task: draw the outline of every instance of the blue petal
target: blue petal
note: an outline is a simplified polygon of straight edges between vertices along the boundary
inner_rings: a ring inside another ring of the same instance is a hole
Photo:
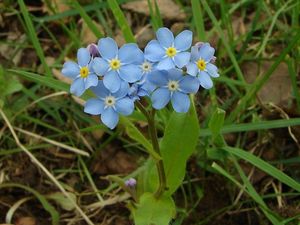
[[[121,81],[120,88],[118,91],[113,94],[113,96],[115,96],[117,98],[121,98],[125,96],[129,93],[130,88],[128,83],[124,81]]]
[[[81,96],[84,92],[85,91],[85,87],[84,80],[81,78],[77,78],[77,80],[76,78],[72,84],[71,83],[70,91],[71,93],[77,96]]]
[[[97,86],[98,82],[98,78],[95,74],[92,74],[88,75],[88,76],[85,81],[85,89],[87,89],[93,86]]]
[[[168,78],[167,73],[166,71],[160,71],[156,70],[158,71],[153,71],[149,77],[148,75],[148,80],[153,84],[159,87],[166,86],[168,82]]]
[[[102,113],[104,110],[104,102],[102,100],[96,99],[90,99],[86,101],[84,109],[84,112],[92,115],[97,115],[102,114]]]
[[[181,53],[177,53],[174,58],[174,61],[177,67],[181,68],[189,63],[190,59],[190,53],[188,52],[179,52]]]
[[[199,50],[199,56],[205,60],[207,62],[208,62],[212,59],[214,55],[215,49],[211,47],[209,43],[206,43],[202,45]]]
[[[168,57],[163,59],[158,63],[158,64],[156,68],[159,70],[168,70],[175,67],[175,65],[172,59]]]
[[[63,66],[62,71],[61,71],[64,76],[74,79],[80,74],[80,69],[77,63],[70,61],[66,62],[65,62]]]
[[[110,94],[109,90],[105,87],[102,80],[99,80],[98,83],[98,85],[94,87],[91,87],[91,89],[95,94],[98,98],[102,98],[102,99],[109,95]]]
[[[175,68],[168,70],[168,74],[167,77],[168,75],[168,80],[181,80],[179,79],[183,78],[183,71],[179,69]]]
[[[77,52],[77,57],[78,63],[81,67],[86,66],[87,66],[91,58],[89,51],[85,48],[80,48]]]
[[[127,65],[121,66],[120,71],[120,77],[124,80],[131,83],[135,82],[141,79],[142,75],[142,72],[138,66],[139,65],[129,64]]]
[[[108,62],[101,58],[97,57],[93,59],[92,66],[94,72],[99,76],[103,76],[107,71],[109,67]]]
[[[157,109],[161,109],[165,107],[168,103],[170,100],[170,93],[168,89],[164,88],[158,88],[158,89],[154,91],[151,97],[152,103],[153,108]]]
[[[143,84],[142,83],[141,89],[146,91],[148,93],[145,95],[149,95],[148,94],[153,92],[155,89],[157,87],[148,80]]]
[[[151,40],[147,45],[144,50],[145,54],[144,57],[148,60],[152,62],[157,62],[161,60],[166,54],[165,50],[163,49],[157,40]]]
[[[115,105],[116,107],[116,111],[121,114],[127,116],[131,114],[133,112],[134,108],[134,104],[133,100],[129,99],[131,98],[125,97],[127,98],[123,98],[117,101]]]
[[[104,86],[108,89],[113,93],[117,92],[120,88],[121,82],[121,80],[118,73],[116,71],[112,70],[111,70],[104,76],[103,81]]]
[[[192,31],[186,30],[184,30],[176,36],[174,44],[175,48],[181,51],[184,51],[190,48],[192,43],[193,35]]]
[[[157,39],[162,46],[166,48],[171,47],[173,45],[174,41],[174,37],[172,32],[167,28],[163,27],[163,28],[158,29],[156,33],[156,35]]]
[[[111,129],[115,128],[119,120],[119,117],[117,112],[115,112],[115,110],[111,107],[109,107],[105,109],[101,115],[101,120],[105,125]]]
[[[109,60],[115,58],[117,58],[116,57],[118,53],[118,47],[116,43],[112,38],[108,37],[106,38],[101,38],[98,43],[98,45],[99,51],[101,55],[104,59],[108,59]]]
[[[182,92],[187,93],[195,93],[197,92],[199,88],[199,84],[200,84],[198,79],[196,77],[188,76],[184,76],[182,80],[179,83],[179,87]]]
[[[196,61],[200,58],[199,51],[199,47],[195,46],[194,45],[191,49],[191,60],[192,62]]]
[[[210,77],[207,72],[202,71],[199,73],[199,77],[198,78],[200,82],[200,84],[203,88],[208,89],[212,88],[213,87],[213,83]]]
[[[139,49],[137,45],[133,43],[128,43],[130,44],[125,44],[119,49],[118,58],[120,59],[121,63],[127,63],[125,64],[135,63],[139,63],[139,61],[141,58],[143,54],[143,52]]]
[[[196,76],[198,74],[198,70],[199,70],[196,64],[192,62],[188,63],[186,67],[187,67],[187,73],[192,76]]]
[[[173,93],[171,100],[172,105],[175,111],[179,113],[185,113],[189,110],[190,104],[190,100],[188,95],[177,91]]]
[[[211,77],[219,77],[218,70],[218,69],[214,64],[208,63],[207,63],[206,67],[207,71]]]

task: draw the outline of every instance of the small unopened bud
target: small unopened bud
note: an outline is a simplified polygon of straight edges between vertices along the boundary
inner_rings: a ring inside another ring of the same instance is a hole
[[[99,57],[100,55],[98,48],[98,46],[96,44],[92,43],[93,44],[89,44],[87,47],[87,48],[90,53],[92,57]]]
[[[131,178],[127,180],[126,179],[125,184],[126,186],[131,188],[135,187],[137,182],[134,178]]]
[[[198,49],[202,47],[201,46],[205,43],[203,42],[197,42],[195,45]]]
[[[216,58],[214,55],[210,61],[211,63],[215,63],[217,58]]]

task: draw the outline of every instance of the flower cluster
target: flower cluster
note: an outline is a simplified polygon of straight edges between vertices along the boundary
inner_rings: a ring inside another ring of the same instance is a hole
[[[109,37],[100,39],[98,45],[92,44],[85,48],[80,48],[77,53],[77,63],[69,61],[63,64],[62,74],[74,80],[69,91],[77,96],[81,96],[88,88],[93,91],[96,97],[87,101],[84,110],[87,113],[101,116],[101,121],[107,126],[112,129],[116,126],[119,120],[119,114],[128,116],[134,111],[134,102],[138,100],[142,97],[148,96],[151,100],[153,109],[162,109],[170,102],[176,112],[182,113],[187,112],[190,106],[189,94],[196,93],[201,85],[205,90],[213,87],[212,78],[219,76],[217,67],[213,64],[216,59],[214,56],[215,49],[211,47],[209,43],[198,43],[192,47],[192,32],[188,30],[184,30],[175,37],[171,31],[167,28],[160,28],[156,33],[157,40],[151,40],[142,52],[136,44],[132,43],[124,44],[120,49],[114,40]]]

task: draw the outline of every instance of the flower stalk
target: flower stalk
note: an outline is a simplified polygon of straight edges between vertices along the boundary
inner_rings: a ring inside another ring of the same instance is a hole
[[[164,164],[162,159],[158,141],[157,132],[154,119],[155,117],[155,109],[154,109],[149,113],[142,104],[138,101],[137,102],[137,106],[140,110],[146,117],[148,121],[148,127],[153,149],[160,157],[160,159],[155,161],[158,173],[159,179],[159,186],[156,192],[155,193],[155,197],[158,198],[163,194],[167,187],[166,177],[165,173]]]

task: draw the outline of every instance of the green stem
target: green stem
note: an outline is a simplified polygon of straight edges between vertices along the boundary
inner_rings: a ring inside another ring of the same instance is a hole
[[[147,111],[144,107],[140,102],[137,102],[137,106],[146,117],[148,121],[148,127],[152,143],[153,148],[156,153],[160,156],[161,156],[158,140],[156,127],[154,117],[155,119],[155,109],[153,109],[149,114]],[[156,160],[156,166],[158,171],[159,179],[159,186],[155,194],[155,197],[158,198],[161,196],[166,189],[167,187],[166,188],[167,183],[166,182],[166,178],[163,161],[162,159],[158,159],[160,160]]]

